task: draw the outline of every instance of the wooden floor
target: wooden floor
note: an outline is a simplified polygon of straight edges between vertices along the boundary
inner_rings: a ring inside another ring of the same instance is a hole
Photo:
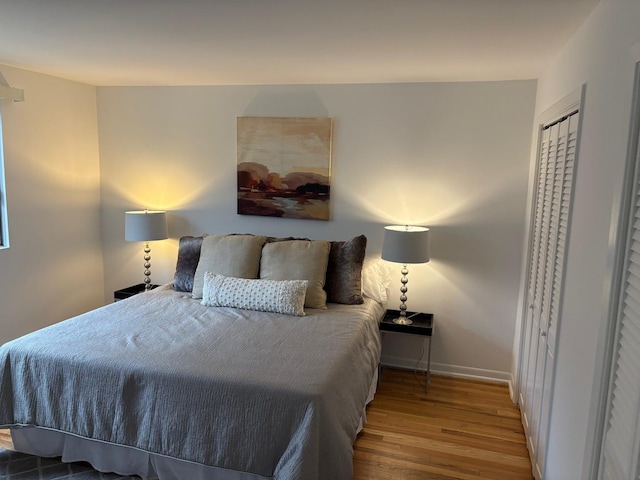
[[[367,424],[354,443],[354,480],[498,479],[503,480],[533,479],[519,411],[510,400],[506,385],[487,383],[450,377],[433,376],[428,394],[424,390],[424,375],[386,368],[374,400],[367,409]],[[0,430],[0,448],[12,448],[10,437],[7,430]]]
[[[432,376],[429,392],[424,392],[424,375],[386,368],[374,400],[367,409],[367,424],[354,444],[354,480],[495,479],[505,480],[532,479],[531,468],[519,411],[510,399],[506,385],[442,376]]]
[[[0,429],[0,448],[8,449],[12,449],[13,447],[13,443],[12,445],[10,434],[8,430]]]

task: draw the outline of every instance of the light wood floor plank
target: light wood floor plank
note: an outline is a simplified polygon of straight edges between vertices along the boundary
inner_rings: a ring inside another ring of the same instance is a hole
[[[511,479],[532,479],[531,468],[519,411],[510,400],[507,385],[451,377],[433,376],[428,394],[424,392],[424,376],[401,370],[385,369],[374,400],[368,407],[367,416],[368,422],[354,444],[354,468],[356,480],[392,480],[437,479],[446,480]]]
[[[9,430],[4,429],[0,429],[0,448],[9,449],[13,449],[13,445],[9,431]]]

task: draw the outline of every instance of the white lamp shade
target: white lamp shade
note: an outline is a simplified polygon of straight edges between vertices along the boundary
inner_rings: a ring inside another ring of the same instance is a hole
[[[425,263],[429,261],[429,229],[424,227],[410,226],[386,226],[385,228],[382,252],[382,259],[392,262],[406,264],[410,264]]]
[[[162,240],[168,238],[168,230],[165,211],[129,211],[125,212],[125,241],[145,241]]]

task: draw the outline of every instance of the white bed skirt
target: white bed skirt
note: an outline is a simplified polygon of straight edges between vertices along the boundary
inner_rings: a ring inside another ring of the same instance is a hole
[[[22,452],[43,457],[61,457],[63,462],[88,462],[97,470],[103,472],[112,472],[122,475],[137,475],[147,480],[272,480],[272,477],[265,477],[260,475],[209,466],[165,456],[149,453],[138,449],[75,436],[67,433],[30,426],[10,429],[15,450]],[[368,397],[367,404],[373,400],[378,380],[378,370],[375,369]],[[366,408],[361,415],[358,434],[366,423]]]

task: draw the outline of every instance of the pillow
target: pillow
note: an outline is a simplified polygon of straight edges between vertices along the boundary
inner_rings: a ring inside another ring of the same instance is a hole
[[[260,263],[260,278],[272,280],[308,280],[305,302],[305,307],[326,309],[326,293],[323,288],[324,286],[330,247],[329,241],[318,241],[293,240],[268,243],[263,248]]]
[[[204,276],[204,282],[202,304],[206,306],[239,308],[243,309],[300,316],[304,316],[304,302],[308,282],[304,280],[270,280],[237,278],[214,274],[207,271]]]
[[[331,242],[331,245],[326,275],[325,290],[327,293],[327,301],[342,304],[361,304],[364,302],[362,294],[362,267],[364,262],[367,239],[363,234],[348,241],[337,241]]]
[[[193,283],[196,270],[200,256],[203,237],[184,236],[179,239],[179,248],[176,269],[173,282],[173,290],[182,292],[191,292],[193,288]]]
[[[368,257],[364,260],[362,272],[362,277],[363,295],[373,299],[383,304],[387,302],[388,298],[388,290],[390,283],[390,268],[387,262],[378,257]]]
[[[204,275],[207,271],[231,277],[246,278],[258,278],[262,247],[266,241],[266,236],[243,235],[209,235],[203,238],[199,262],[195,274],[192,294],[195,299],[202,298]]]
[[[296,237],[267,237],[267,243],[279,242],[284,241],[301,240],[308,241],[312,241],[308,238]]]

